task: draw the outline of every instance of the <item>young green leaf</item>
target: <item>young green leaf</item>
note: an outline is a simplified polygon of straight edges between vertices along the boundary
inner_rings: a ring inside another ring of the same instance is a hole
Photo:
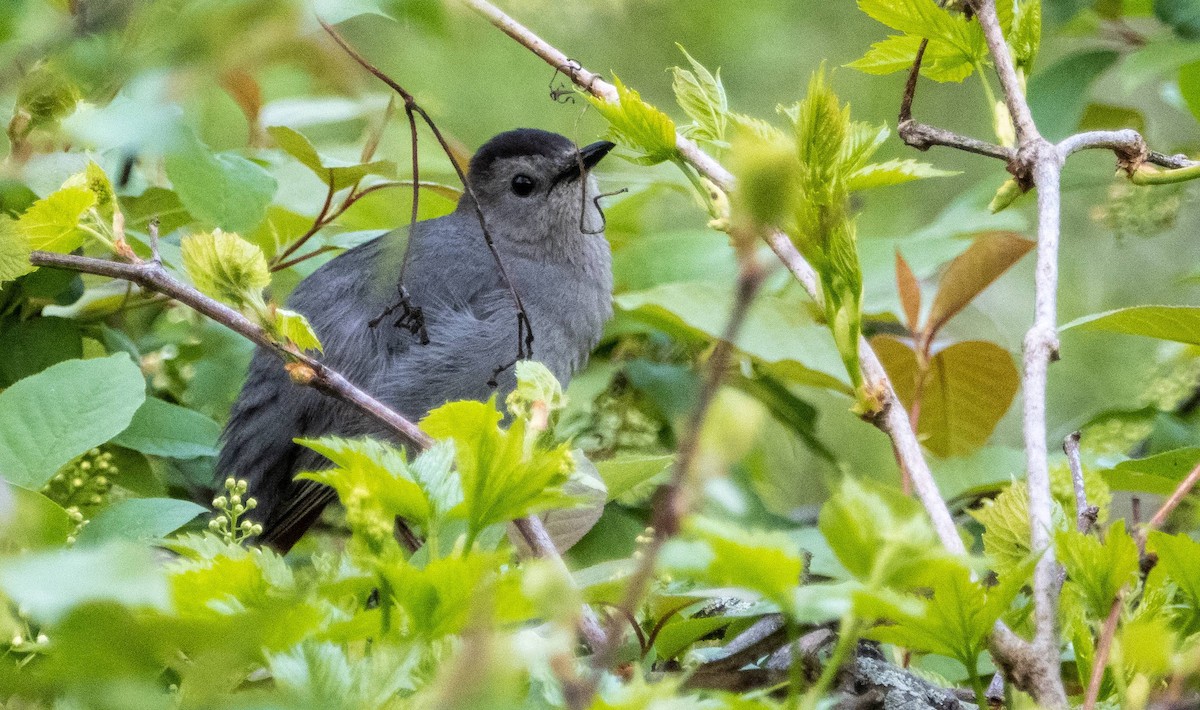
[[[1105,533],[1103,543],[1095,536],[1081,533],[1072,528],[1059,531],[1056,537],[1059,558],[1073,587],[1081,596],[1089,615],[1094,619],[1100,620],[1105,618],[1118,594],[1125,585],[1133,581],[1138,570],[1138,551],[1135,542],[1125,529],[1124,520],[1117,520]]]
[[[718,69],[715,76],[689,54],[682,45],[677,45],[691,66],[691,71],[678,67],[673,68],[673,88],[678,104],[694,122],[683,129],[684,133],[697,140],[719,143],[724,143],[729,111],[728,102]]]
[[[66,186],[36,202],[16,221],[16,227],[25,237],[31,249],[68,253],[81,246],[85,238],[85,232],[80,229],[80,223],[87,211],[96,205],[97,199],[95,193],[83,186]]]
[[[872,188],[897,185],[925,178],[959,175],[960,171],[948,171],[935,168],[928,164],[909,159],[892,160],[879,164],[868,164],[848,175],[847,189],[853,192]]]
[[[190,501],[167,498],[131,498],[118,501],[100,510],[78,534],[78,545],[93,545],[115,540],[126,540],[146,542],[154,542],[175,531],[197,517],[207,512],[205,508]]]
[[[1200,346],[1200,307],[1146,305],[1120,309],[1082,317],[1060,327],[1060,331],[1075,328],[1143,336]]]
[[[1042,30],[1042,23],[1041,0],[1021,0],[1012,24],[1012,30],[1008,37],[1008,41],[1012,49],[1014,62],[1019,69],[1023,69],[1027,75],[1030,73],[1040,46]]]
[[[30,262],[31,246],[27,237],[19,228],[16,222],[5,215],[0,215],[0,284],[17,278],[33,271],[35,267]]]
[[[1170,495],[1178,485],[1200,461],[1200,448],[1190,447],[1168,451],[1142,458],[1122,461],[1104,472],[1104,480],[1116,490],[1140,492],[1161,495]]]
[[[960,81],[970,75],[972,66],[986,61],[988,52],[980,24],[961,14],[953,14],[931,0],[858,0],[858,6],[869,16],[893,29],[903,32],[907,39],[890,41],[877,46],[861,61],[880,70],[886,66],[896,66],[899,56],[907,53],[910,68],[921,38],[930,40],[926,51],[934,61],[932,78],[945,81],[949,80]]]
[[[302,313],[278,307],[275,311],[275,318],[274,325],[276,333],[284,340],[293,344],[302,351],[309,350],[323,351],[320,341],[308,320]]]
[[[920,284],[898,248],[895,252],[895,271],[899,297],[906,319],[906,324],[910,331],[914,333],[918,332],[921,306],[921,299]]]
[[[619,97],[617,102],[611,102],[588,95],[588,99],[609,123],[614,139],[623,145],[642,154],[633,161],[640,164],[651,165],[678,158],[674,122],[663,112],[642,100],[638,92],[626,86],[615,76],[614,83]]]
[[[731,169],[737,180],[732,199],[734,222],[748,222],[750,226],[767,227],[781,225],[795,210],[796,202],[800,197],[798,175],[800,167],[796,157],[795,143],[781,133],[763,136],[740,128],[733,142],[731,154]]]
[[[895,35],[873,44],[864,57],[845,66],[873,75],[883,75],[910,70],[923,37],[916,35]],[[975,66],[972,58],[949,43],[939,40],[929,40],[922,60],[921,75],[937,82],[961,82],[973,74]]]
[[[198,289],[207,295],[241,309],[261,303],[261,291],[270,284],[270,272],[265,258],[260,249],[234,233],[228,233],[218,229],[211,232],[199,233],[186,236],[181,242],[182,258],[184,268]]]
[[[1200,629],[1200,545],[1185,534],[1169,534],[1159,531],[1150,531],[1147,540],[1147,549],[1157,555],[1158,563],[1151,574],[1153,578],[1164,575],[1175,584],[1182,595],[1182,604],[1177,605],[1175,612],[1184,620],[1183,629],[1189,635]],[[1151,586],[1151,582],[1147,581],[1147,587]]]
[[[29,116],[25,133],[36,128],[50,127],[73,112],[81,97],[79,89],[63,71],[46,62],[39,62],[21,79],[16,99],[14,115],[23,112]]]
[[[1029,520],[1028,491],[1024,481],[1015,481],[992,500],[984,502],[981,508],[969,511],[970,515],[985,527],[985,531],[982,537],[985,553],[994,568],[1002,576],[1021,567],[1036,552],[1031,549],[1031,532]],[[1056,501],[1052,501],[1052,518],[1054,530],[1060,531],[1068,529],[1068,521],[1061,505]]]
[[[734,586],[755,591],[789,611],[794,600],[794,589],[800,584],[804,565],[798,545],[786,535],[776,532],[748,530],[705,517],[695,517],[688,522],[686,528],[689,536],[703,541],[711,553],[708,557],[694,559],[693,571],[697,573],[707,582],[716,586]]]
[[[984,445],[1012,402],[1020,383],[1020,376],[1010,353],[994,343],[983,341],[967,341],[954,344],[934,353],[923,383],[918,431],[926,447],[938,457],[968,455]],[[871,342],[890,377],[900,400],[908,408],[914,403],[918,368],[917,356],[909,345],[891,336],[876,336]]]
[[[1036,243],[1011,232],[985,232],[977,237],[968,249],[951,262],[941,279],[938,291],[932,305],[926,327],[930,337],[935,336],[948,320],[961,311],[985,289],[1022,258]]]
[[[507,410],[514,416],[529,421],[537,416],[545,419],[566,406],[567,400],[560,383],[550,370],[540,362],[529,360],[521,360],[514,365],[517,382],[517,386],[508,396],[505,402]]]
[[[421,423],[422,429],[435,438],[453,440],[458,471],[461,477],[465,511],[471,540],[490,525],[517,519],[538,510],[570,502],[560,489],[568,479],[574,464],[566,443],[549,449],[526,441],[526,421],[518,418],[507,431],[499,427],[501,415],[493,398],[486,403],[469,401],[451,402],[432,411]]]
[[[498,580],[496,570],[502,563],[502,557],[495,554],[476,553],[463,557],[449,557],[432,561],[422,569],[405,562],[381,567],[381,572],[391,588],[397,592],[393,600],[404,616],[406,631],[420,638],[437,638],[462,632],[472,617],[472,612],[482,610],[479,604],[484,603],[495,592]]]
[[[219,424],[203,414],[151,396],[138,409],[128,427],[113,439],[114,444],[150,455],[182,459],[217,456],[218,441],[221,429]]]
[[[218,228],[234,232],[249,232],[264,219],[267,207],[276,192],[277,184],[275,178],[260,165],[234,153],[214,153],[193,135],[179,145],[178,149],[168,154],[165,161],[166,173],[183,205],[191,215]]]
[[[279,147],[311,170],[334,191],[345,189],[358,183],[367,176],[374,175],[392,178],[396,177],[396,165],[391,161],[383,160],[364,163],[353,163],[321,156],[309,140],[301,133],[285,126],[271,126],[267,130]]]

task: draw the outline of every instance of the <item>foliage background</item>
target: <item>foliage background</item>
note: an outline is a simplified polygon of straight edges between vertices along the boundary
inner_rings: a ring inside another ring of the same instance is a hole
[[[0,207],[14,218],[94,159],[114,177],[131,150],[142,158],[123,196],[129,216],[144,220],[164,205],[138,203],[145,186],[167,184],[158,156],[190,128],[210,151],[232,151],[258,162],[278,183],[267,219],[239,229],[268,254],[307,228],[325,197],[321,180],[272,145],[264,127],[283,124],[302,130],[324,155],[355,161],[389,97],[318,32],[315,14],[332,18],[352,44],[412,92],[465,153],[501,130],[526,125],[562,132],[583,145],[605,134],[606,122],[581,99],[560,104],[549,97],[552,70],[456,4],[424,0],[154,0],[84,0],[71,6],[51,0],[13,0],[0,9],[0,115],[19,115],[48,65],[86,104],[53,113],[29,135],[0,137],[5,162]],[[562,425],[599,458],[668,455],[698,388],[697,374],[733,289],[736,268],[725,235],[711,230],[678,170],[608,160],[599,175],[603,188],[631,187],[607,211],[616,264],[618,315],[588,371],[573,383]],[[580,3],[514,0],[505,8],[590,68],[621,79],[678,119],[668,68],[686,63],[675,43],[721,76],[733,109],[781,123],[775,107],[801,99],[810,74],[824,62],[857,120],[894,126],[904,75],[870,76],[845,68],[885,31],[850,2],[689,2],[602,0]],[[114,496],[198,498],[211,473],[213,437],[240,385],[251,349],[243,340],[179,308],[128,307],[122,290],[86,277],[86,292],[43,271],[0,290],[0,387],[62,360],[135,350],[152,395],[205,416],[177,421],[205,455],[155,454],[152,445],[110,447],[120,463]],[[706,513],[741,524],[783,530],[816,548],[827,569],[832,559],[812,528],[817,508],[844,474],[895,485],[899,477],[887,438],[851,413],[845,395],[790,382],[792,427],[771,416],[770,403],[747,387],[726,387],[715,406],[702,445]],[[1162,152],[1196,152],[1200,131],[1188,102],[1200,89],[1192,31],[1147,17],[1149,3],[1072,2],[1045,4],[1044,42],[1029,86],[1046,137],[1058,140],[1079,124],[1135,126]],[[1096,153],[1075,158],[1065,172],[1059,322],[1132,304],[1192,304],[1200,279],[1193,190],[1185,186],[1133,188],[1110,178],[1111,156]],[[1191,351],[1178,344],[1071,329],[1062,335],[1062,361],[1052,368],[1048,401],[1051,442],[1113,410],[1142,413],[1085,433],[1090,468],[1103,469],[1121,461],[1134,441],[1141,456],[1196,444],[1194,417],[1167,415],[1196,388],[1200,367]],[[1030,236],[1032,198],[994,216],[985,206],[1006,176],[997,163],[937,148],[921,158],[960,175],[856,195],[866,312],[877,329],[896,329],[885,314],[900,314],[892,260],[899,249],[925,283],[927,300],[940,269],[984,230],[1013,230]],[[739,344],[750,356],[793,360],[845,379],[827,331],[809,321],[799,289],[777,268]],[[1032,260],[1027,258],[981,295],[944,331],[948,340],[990,340],[1017,354],[1032,311]],[[1002,415],[986,447],[963,457],[933,461],[943,492],[992,491],[1023,472],[1017,403]],[[971,135],[992,136],[992,113],[975,76],[964,85],[922,82],[914,111],[921,121]],[[631,505],[610,505],[600,522],[568,556],[573,569],[630,556],[645,522],[645,496],[631,495]],[[406,189],[391,189],[362,200],[317,239],[402,226],[410,209]],[[407,175],[408,136],[402,119],[389,122],[377,152]],[[423,178],[454,185],[449,164],[425,135],[421,153]],[[328,254],[276,274],[271,291],[278,300]],[[229,87],[262,92],[257,126],[241,107]],[[422,195],[423,218],[446,212],[452,203],[430,190]],[[308,542],[301,555],[337,549],[337,532]],[[116,112],[108,103],[122,90],[134,96],[135,111]],[[915,157],[893,137],[878,159]],[[1098,47],[1117,53],[1108,58],[1071,59]],[[164,249],[177,245],[181,232],[165,228]],[[774,317],[790,312],[789,328]]]

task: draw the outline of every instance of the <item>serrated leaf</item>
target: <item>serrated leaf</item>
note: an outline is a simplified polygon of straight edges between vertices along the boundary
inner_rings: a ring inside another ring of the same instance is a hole
[[[691,71],[677,67],[673,68],[673,88],[677,102],[684,111],[694,122],[690,134],[696,139],[714,142],[724,142],[728,116],[728,102],[720,76],[719,69],[715,76],[689,54],[682,45],[676,44],[691,66]]]
[[[1200,625],[1200,544],[1190,538],[1185,534],[1168,534],[1161,531],[1150,531],[1147,538],[1147,549],[1159,558],[1152,575],[1165,575],[1177,585],[1183,596],[1184,604],[1178,605],[1177,612],[1186,622],[1184,629],[1186,633],[1194,633]]]
[[[847,188],[853,192],[878,187],[897,185],[925,178],[949,176],[962,174],[958,171],[949,171],[938,169],[929,164],[916,161],[911,158],[901,160],[892,160],[879,164],[869,164],[849,174]]]
[[[0,215],[0,283],[15,279],[25,274],[32,272],[35,268],[30,262],[31,249],[29,241],[23,232],[18,228],[17,223],[6,215]]]
[[[674,460],[674,455],[638,455],[634,454],[595,462],[596,467],[607,488],[609,500],[614,500],[646,482],[663,479]]]
[[[1103,542],[1095,536],[1081,533],[1073,528],[1059,531],[1056,537],[1058,558],[1066,571],[1068,579],[1079,593],[1091,617],[1096,620],[1104,619],[1121,589],[1128,583],[1133,582],[1138,569],[1139,559],[1137,545],[1125,529],[1124,520],[1117,520],[1105,533]]]
[[[506,432],[499,427],[501,416],[493,398],[486,403],[469,401],[451,402],[434,410],[422,420],[421,427],[432,437],[454,441],[457,468],[462,482],[465,512],[472,538],[492,524],[509,522],[535,511],[570,502],[560,489],[568,479],[574,464],[567,444],[547,449],[535,444],[527,446],[524,421],[518,418]]]
[[[1032,549],[1027,486],[1024,481],[1015,481],[993,499],[985,501],[982,507],[967,512],[986,528],[983,537],[984,551],[995,570],[1002,575],[1021,568],[1036,553]],[[1061,505],[1056,501],[1052,501],[1053,530],[1060,531],[1068,529],[1068,521]]]
[[[436,638],[461,632],[467,625],[475,606],[473,602],[489,592],[489,588],[494,586],[496,570],[502,563],[498,555],[476,552],[465,557],[451,557],[434,560],[422,569],[406,563],[387,566],[380,571],[394,589],[398,591],[395,601],[412,633],[424,638]]]
[[[1022,0],[1016,12],[1008,39],[1010,45],[1012,49],[1014,62],[1018,68],[1025,70],[1026,74],[1030,72],[1035,60],[1041,43],[1042,21],[1041,0]]]
[[[1142,336],[1200,346],[1200,308],[1183,306],[1163,306],[1147,305],[1114,310],[1082,317],[1060,327],[1060,332],[1072,329],[1094,330]]]
[[[985,444],[998,423],[1007,411],[1020,384],[1020,378],[1011,354],[996,344],[984,341],[964,341],[940,350],[932,357],[923,387],[918,432],[925,446],[937,456],[945,457],[969,454]],[[898,397],[907,409],[914,402],[918,372],[916,353],[906,344],[890,336],[876,336],[871,342],[895,387]]]
[[[156,541],[175,531],[197,517],[208,512],[205,508],[190,501],[165,498],[133,498],[118,501],[99,511],[78,534],[79,545],[93,545],[115,540]]]
[[[17,220],[16,227],[26,238],[31,249],[68,253],[84,244],[85,233],[79,229],[79,224],[86,212],[96,204],[96,194],[82,185],[62,188],[35,203]]]
[[[923,37],[912,35],[895,35],[873,44],[864,56],[846,66],[873,75],[883,75],[910,70]],[[930,40],[922,57],[921,75],[937,82],[962,82],[974,72],[975,65],[970,58],[952,45],[940,40]]]
[[[235,153],[214,153],[192,135],[166,156],[165,165],[166,173],[183,205],[191,215],[218,228],[234,232],[251,230],[264,220],[267,208],[277,189],[276,180],[265,168]]]
[[[145,398],[145,383],[141,372],[125,353],[118,353],[105,358],[66,361],[18,382],[0,393],[0,477],[24,488],[39,489],[64,465],[86,451],[107,441],[126,428]]]
[[[642,100],[638,92],[625,86],[618,77],[614,77],[614,85],[618,93],[618,102],[611,102],[588,95],[588,99],[609,123],[613,135],[619,143],[642,154],[634,161],[648,166],[678,157],[674,122],[663,112]]]
[[[37,128],[52,125],[73,112],[81,97],[78,87],[71,81],[65,73],[45,62],[40,62],[21,79],[16,99],[16,110],[27,112],[30,118],[29,128]]]
[[[262,250],[235,234],[217,230],[189,235],[182,239],[181,246],[183,266],[196,287],[205,294],[241,309],[261,298],[261,291],[270,284],[270,272]]]
[[[374,175],[386,177],[396,177],[396,166],[394,162],[386,160],[374,161],[366,163],[354,163],[321,156],[306,136],[286,126],[271,126],[266,129],[277,145],[308,168],[335,191],[341,190],[355,185],[367,176]]]
[[[507,411],[513,416],[528,420],[540,417],[544,420],[567,405],[567,401],[561,384],[550,370],[540,362],[529,360],[521,360],[514,364],[517,386],[507,397],[505,403]]]
[[[83,176],[84,186],[96,196],[96,206],[102,218],[110,220],[118,209],[115,191],[106,173],[95,161],[89,161]]]
[[[899,298],[905,314],[906,324],[911,332],[918,332],[921,306],[921,298],[920,285],[908,264],[898,249],[895,253],[895,269]]]
[[[323,351],[321,343],[308,320],[303,314],[288,309],[278,308],[275,311],[275,320],[274,324],[276,332],[280,337],[293,344],[302,351],[311,350]]]
[[[884,586],[905,586],[922,564],[943,555],[933,530],[918,503],[898,492],[846,476],[835,493],[819,512],[819,527],[830,547],[844,567],[858,580]]]
[[[968,249],[951,262],[942,277],[929,314],[927,330],[931,337],[937,333],[946,322],[960,311],[1037,244],[1012,232],[986,232],[977,237]]]
[[[932,0],[858,0],[858,7],[874,19],[894,29],[909,35],[941,41],[952,47],[973,63],[987,58],[987,51],[981,28],[977,22],[973,22],[961,15],[954,15],[939,6]]]
[[[148,398],[138,409],[128,427],[113,439],[113,443],[145,454],[180,459],[216,456],[220,425],[203,414],[156,398]]]

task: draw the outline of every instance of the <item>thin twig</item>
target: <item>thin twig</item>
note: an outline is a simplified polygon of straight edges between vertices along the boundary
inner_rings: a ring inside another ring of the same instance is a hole
[[[1097,701],[1101,683],[1106,668],[1122,606],[1124,590],[1117,595],[1105,620],[1094,657],[1083,709],[1088,710],[1094,710]]]
[[[1098,520],[1099,507],[1088,504],[1080,454],[1080,444],[1081,434],[1078,430],[1063,439],[1063,449],[1067,458],[1072,480],[1077,514],[1076,519],[1078,531],[1085,534],[1089,532]]]
[[[763,269],[751,253],[747,252],[741,258],[734,302],[726,327],[706,366],[707,372],[698,400],[681,435],[676,459],[670,479],[655,494],[651,523],[652,533],[649,541],[641,550],[638,564],[628,580],[619,608],[631,615],[644,596],[652,578],[659,555],[668,540],[677,533],[683,519],[691,507],[688,485],[694,461],[699,451],[701,430],[709,409],[727,373],[734,349],[734,344],[750,306],[762,283]],[[605,628],[607,641],[593,656],[593,667],[598,671],[609,668],[613,663],[621,635],[617,624],[611,623]]]
[[[333,172],[330,168],[328,177],[329,181],[327,193],[323,205],[318,213],[309,229],[273,258],[272,272],[284,268],[278,265],[292,255],[332,220],[327,218],[331,207],[334,195],[337,191],[335,187],[336,183],[333,177]]]
[[[1167,518],[1200,481],[1200,464],[1198,464],[1176,488],[1141,530],[1141,535],[1144,540],[1147,533],[1162,526]]]

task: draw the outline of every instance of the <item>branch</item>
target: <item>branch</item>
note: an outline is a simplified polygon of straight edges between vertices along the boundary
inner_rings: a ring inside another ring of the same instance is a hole
[[[1088,505],[1079,448],[1081,433],[1077,430],[1063,439],[1063,450],[1067,457],[1072,480],[1077,514],[1076,519],[1078,532],[1087,534],[1098,521],[1099,507],[1092,505]]]
[[[1192,490],[1200,480],[1200,464],[1198,464],[1176,488],[1170,496],[1141,530],[1139,534],[1143,547],[1148,531],[1160,528],[1170,514]]]
[[[895,394],[891,383],[866,339],[860,341],[860,352],[864,374],[870,386],[884,395],[883,404],[886,416],[878,417],[873,423],[891,438],[900,465],[913,479],[920,500],[931,519],[943,545],[952,552],[963,553],[965,549],[949,511],[937,488],[916,436],[907,418],[890,413],[897,409],[902,416],[904,409]],[[569,78],[581,88],[595,96],[610,101],[618,100],[615,88],[598,75],[584,68],[486,0],[460,0],[467,6],[485,18],[499,29]],[[821,287],[816,273],[785,234],[777,231],[765,236],[769,246],[817,304],[822,302]],[[734,188],[733,175],[686,136],[676,134],[676,146],[685,160],[718,187],[727,192]]]
[[[313,388],[325,395],[350,404],[375,421],[379,422],[416,450],[423,450],[432,445],[433,440],[413,423],[353,384],[341,374],[312,357],[297,351],[275,340],[260,326],[233,309],[172,278],[158,261],[146,261],[128,264],[94,258],[41,251],[33,251],[30,258],[31,264],[125,280],[149,290],[164,294],[238,333],[281,359],[293,381]],[[539,518],[531,516],[516,523],[530,547],[538,555],[566,566]],[[580,623],[580,632],[591,648],[599,648],[605,644],[604,633],[586,608]]]

